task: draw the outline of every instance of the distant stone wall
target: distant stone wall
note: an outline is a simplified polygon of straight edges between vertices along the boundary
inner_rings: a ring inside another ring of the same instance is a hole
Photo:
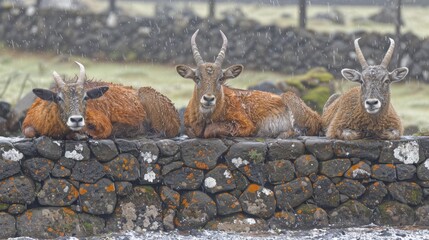
[[[35,51],[49,51],[66,56],[73,55],[90,57],[95,60],[140,61],[149,63],[194,64],[190,44],[190,37],[196,29],[201,29],[197,42],[203,58],[210,62],[219,53],[222,42],[219,30],[223,30],[229,39],[229,43],[225,65],[239,63],[250,69],[283,72],[288,74],[303,73],[311,68],[322,66],[339,77],[341,68],[361,68],[355,58],[353,40],[358,37],[362,37],[360,43],[367,59],[370,64],[379,64],[390,44],[385,34],[358,32],[352,34],[340,33],[326,34],[292,28],[280,28],[276,26],[263,26],[256,22],[244,18],[233,11],[221,21],[208,21],[195,16],[192,12],[186,11],[177,16],[167,9],[159,9],[155,18],[143,18],[124,16],[115,16],[105,14],[97,15],[73,12],[11,8],[13,9],[0,11],[0,41],[5,42],[7,46],[15,49]],[[401,36],[401,44],[396,44],[401,50],[400,65],[410,67],[409,78],[429,82],[429,38],[421,39],[412,34],[408,33]],[[395,54],[395,59],[400,55]]]
[[[56,141],[46,137],[34,139],[3,139],[0,143],[0,238],[27,236],[38,238],[52,238],[66,236],[80,237],[109,232],[178,229],[184,230],[202,228],[227,231],[265,231],[271,229],[291,229],[358,226],[373,223],[380,225],[410,225],[429,226],[429,138],[408,138],[397,141],[335,141],[316,137],[290,140],[260,139],[192,139],[179,141],[169,140],[123,140]]]

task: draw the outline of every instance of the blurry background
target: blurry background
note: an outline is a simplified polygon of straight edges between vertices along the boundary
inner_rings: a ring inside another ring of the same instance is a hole
[[[243,64],[246,70],[236,79],[230,80],[229,86],[263,90],[279,93],[286,91],[295,91],[311,106],[320,112],[327,98],[334,92],[341,92],[355,85],[344,81],[339,73],[342,68],[354,68],[360,70],[360,65],[355,59],[353,40],[361,36],[360,44],[368,62],[374,64],[380,63],[389,45],[388,37],[395,39],[397,48],[389,70],[406,65],[411,71],[403,82],[392,85],[392,102],[407,127],[407,134],[426,133],[429,126],[429,18],[429,1],[420,0],[216,0],[8,0],[1,0],[0,7],[0,101],[0,135],[16,131],[26,110],[34,99],[30,89],[37,87],[49,87],[52,83],[52,70],[71,77],[79,71],[73,61],[80,61],[86,66],[88,78],[136,86],[152,86],[172,99],[178,109],[185,107],[192,93],[193,81],[181,78],[175,71],[175,64],[184,64],[195,66],[190,46],[190,38],[196,29],[201,29],[196,42],[205,61],[213,61],[220,49],[222,42],[219,30],[225,31],[229,42],[224,68],[231,64]]]

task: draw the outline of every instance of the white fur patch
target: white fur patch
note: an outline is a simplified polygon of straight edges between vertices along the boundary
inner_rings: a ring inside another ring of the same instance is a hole
[[[284,114],[276,116],[270,116],[263,120],[259,127],[258,134],[257,132],[257,137],[277,137],[280,133],[285,132],[293,128],[292,121],[293,123],[293,116],[290,115],[292,114],[285,113]]]

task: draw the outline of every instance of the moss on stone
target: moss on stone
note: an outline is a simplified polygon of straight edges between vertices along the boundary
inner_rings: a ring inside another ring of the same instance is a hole
[[[4,210],[8,209],[9,205],[9,204],[4,203],[0,203],[0,211],[4,211]]]
[[[303,83],[304,81],[312,79],[316,79],[320,81],[320,83],[329,83],[329,81],[333,80],[334,78],[335,77],[324,68],[320,67],[317,68],[314,68],[310,70],[306,73],[301,75],[297,75],[287,79],[284,81],[289,85],[295,87],[301,91],[304,91],[306,88],[304,84]]]
[[[249,154],[249,159],[254,163],[260,163],[264,161],[264,157],[262,153],[257,151],[258,150],[253,149],[251,151],[250,149],[248,156]]]
[[[329,87],[325,86],[320,86],[313,89],[308,90],[304,96],[302,98],[305,102],[315,110],[319,112],[321,112],[325,103],[329,97],[330,95],[330,91]]]

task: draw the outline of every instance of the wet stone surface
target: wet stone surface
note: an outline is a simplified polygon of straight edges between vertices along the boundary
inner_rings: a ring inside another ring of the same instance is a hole
[[[344,175],[344,177],[350,178],[353,179],[366,179],[370,177],[371,175],[371,166],[365,162],[364,161],[360,161],[349,168]]]
[[[396,166],[392,164],[373,164],[371,168],[371,173],[372,171],[371,177],[373,178],[387,182],[392,182],[396,181],[397,178],[396,173]]]
[[[296,173],[298,177],[309,176],[310,174],[317,173],[319,167],[319,163],[316,158],[312,155],[302,155],[294,161],[294,162]]]
[[[243,211],[254,216],[265,219],[270,217],[274,214],[276,207],[276,200],[274,194],[274,192],[268,189],[263,187],[256,184],[250,184],[246,190],[242,194],[239,199],[242,207]]]
[[[302,177],[294,180],[288,183],[280,185],[274,186],[274,191],[277,201],[277,206],[283,210],[287,210],[298,206],[304,202],[308,199],[313,195],[313,190],[311,180],[306,177]]]
[[[116,146],[115,142],[109,139],[104,139],[100,140],[92,140],[88,141],[91,151],[98,161],[103,162],[107,162],[111,160],[117,156],[118,154],[118,150]]]
[[[407,205],[398,202],[392,201],[388,201],[379,205],[376,209],[374,215],[374,222],[379,225],[388,225],[397,226],[412,225],[415,220],[415,213],[413,209]]]
[[[268,181],[272,184],[280,184],[288,182],[294,179],[295,175],[295,168],[291,161],[287,160],[277,160],[273,161],[269,161],[266,165],[266,170],[268,173]]]
[[[193,168],[183,167],[183,168],[173,171],[164,176],[164,184],[165,184],[173,189],[178,190],[193,190],[198,189],[201,185],[203,181],[204,177],[204,174],[202,170],[195,169]]]
[[[72,173],[71,178],[74,180],[87,183],[94,183],[100,179],[105,176],[105,170],[102,164],[97,161],[91,160],[89,161],[77,161],[74,166],[72,170]]]
[[[64,157],[70,159],[72,159],[78,161],[82,161],[89,160],[91,152],[89,147],[87,143],[83,141],[78,142],[74,141],[66,141],[65,144],[65,150]]]
[[[313,187],[313,198],[317,205],[317,206],[324,207],[332,208],[333,207],[337,207],[340,203],[340,197],[339,192],[334,183],[328,178],[324,176],[318,176],[316,181],[314,182]]]
[[[64,179],[47,179],[44,183],[42,188],[37,194],[39,204],[47,206],[66,206],[70,205],[78,199],[79,193],[76,187],[71,184],[71,183]]]
[[[79,198],[82,209],[85,212],[97,215],[110,214],[114,211],[116,206],[117,196],[115,190],[115,186],[113,182],[108,179],[103,178],[93,184],[85,183],[87,184],[80,184],[79,192],[80,196]]]
[[[297,208],[296,211],[296,226],[299,228],[314,228],[327,227],[329,223],[328,219],[328,215],[325,210],[312,204],[303,204]]]
[[[270,161],[277,160],[293,160],[304,154],[305,150],[304,143],[298,140],[274,140],[276,141],[271,141],[267,142],[268,146],[268,158]]]
[[[319,163],[320,169],[320,174],[326,175],[328,177],[338,177],[343,176],[344,173],[349,169],[351,165],[351,161],[348,159],[332,159],[334,160],[324,161]]]
[[[220,193],[215,196],[215,203],[216,201],[217,211],[218,215],[228,215],[234,213],[241,212],[242,208],[240,203],[238,199],[233,195],[229,193]]]
[[[339,227],[349,227],[367,225],[371,223],[372,211],[364,205],[358,201],[354,200],[350,200],[342,204],[336,208],[329,214],[330,224]]]
[[[63,141],[55,140],[52,139],[48,137],[43,136],[38,138],[35,141],[35,146],[37,150],[38,153],[43,157],[48,158],[46,159],[56,160],[60,159],[61,156],[63,156],[63,148],[64,144]]]
[[[360,183],[359,181],[355,180],[348,179],[344,179],[344,180],[336,184],[336,186],[340,193],[345,195],[352,199],[356,199],[363,195],[364,194],[366,190],[365,186]]]
[[[21,170],[19,162],[17,161],[6,160],[0,159],[0,180],[7,178],[16,174],[20,172]]]
[[[213,168],[215,169],[209,171],[205,176],[204,183],[204,187],[207,192],[212,193],[222,192],[235,189],[236,187],[235,182],[233,178],[232,172],[230,171],[226,165],[220,164]]]
[[[381,204],[384,198],[388,193],[388,190],[386,186],[383,182],[379,181],[377,181],[368,186],[367,189],[362,197],[360,201],[361,202],[365,205],[370,208],[374,208],[380,204]]]
[[[216,216],[217,212],[216,205],[214,201],[206,194],[202,192],[198,191],[192,191],[186,193],[182,195],[180,203],[179,210],[176,215],[174,222],[176,226],[179,230],[184,230],[193,229],[197,228],[202,227]]]
[[[222,141],[218,139],[212,140],[190,139],[192,140],[187,140],[180,143],[182,160],[186,166],[199,169],[207,170],[212,169],[216,166],[218,159],[227,149],[227,148]]]
[[[110,161],[104,164],[104,170],[108,176],[115,180],[124,181],[133,181],[139,178],[139,171],[140,165],[138,161],[133,155],[126,153],[125,154],[121,154]]]
[[[327,160],[332,159],[334,155],[333,148],[333,141],[331,140],[319,138],[315,138],[315,139],[310,138],[305,141],[305,146],[307,150],[311,153],[319,160],[323,161]]]
[[[395,182],[388,185],[388,189],[391,196],[396,200],[402,203],[415,206],[421,203],[423,198],[423,195],[421,187],[417,184],[412,182]]]
[[[34,183],[30,178],[23,176],[17,177],[11,177],[4,180],[0,182],[0,203],[6,203],[11,204],[15,203],[26,204],[32,204],[35,199],[35,187]]]
[[[44,158],[33,158],[26,160],[23,164],[23,168],[25,173],[30,176],[35,180],[38,181],[42,181],[48,177],[52,170],[54,166],[54,162],[48,159]]]

